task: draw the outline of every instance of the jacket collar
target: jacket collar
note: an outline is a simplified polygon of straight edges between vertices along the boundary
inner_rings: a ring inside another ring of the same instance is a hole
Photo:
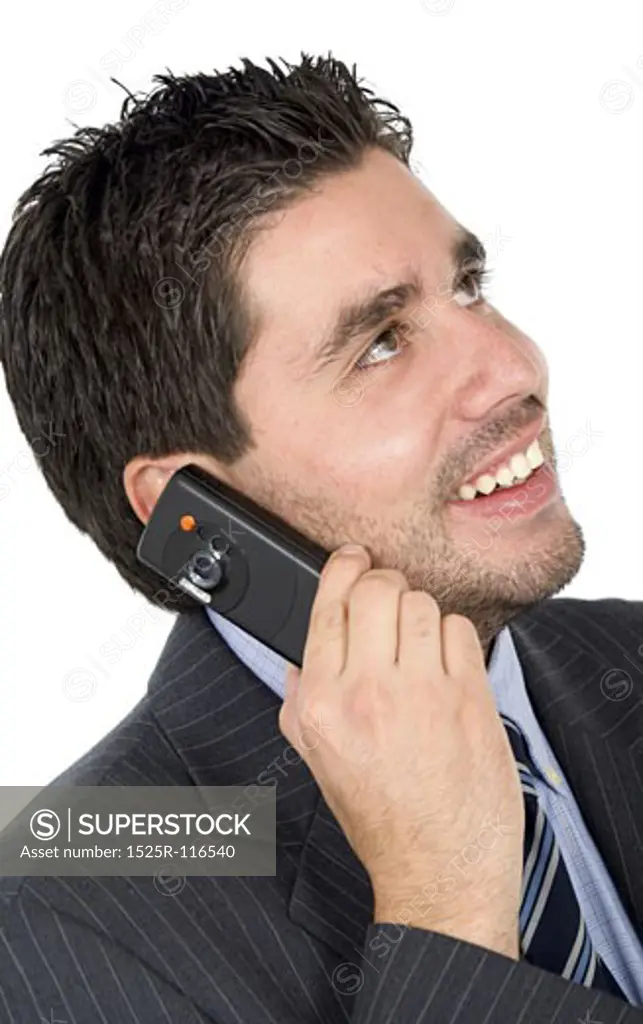
[[[195,786],[238,786],[251,787],[277,784],[277,838],[279,844],[303,843],[320,793],[310,772],[279,730],[278,717],[282,702],[234,654],[199,608],[180,615],[170,633],[148,685],[148,695],[152,712]]]
[[[372,891],[369,878],[323,798],[311,773],[279,730],[278,717],[283,701],[238,659],[200,609],[178,615],[147,687],[151,710],[195,785],[277,785],[276,817],[277,821],[278,865],[290,881],[289,918],[338,951],[348,953],[361,945],[372,914]]]

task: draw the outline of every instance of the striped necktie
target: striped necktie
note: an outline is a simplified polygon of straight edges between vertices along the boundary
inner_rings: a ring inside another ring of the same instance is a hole
[[[522,732],[513,721],[501,715],[516,760],[524,797],[525,811],[524,860],[520,916],[521,955],[527,962],[587,987],[601,989],[628,1001],[608,969],[594,949],[552,827],[541,806],[533,778],[538,770],[532,760]]]

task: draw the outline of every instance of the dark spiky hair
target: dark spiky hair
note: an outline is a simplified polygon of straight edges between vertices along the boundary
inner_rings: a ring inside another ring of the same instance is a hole
[[[393,104],[376,98],[340,60],[302,55],[298,66],[268,59],[269,70],[243,58],[241,69],[179,77],[169,73],[153,77],[160,84],[142,99],[127,95],[117,123],[83,128],[41,152],[55,158],[18,200],[0,261],[0,356],[20,427],[31,443],[52,427],[61,437],[40,460],[43,476],[72,523],[89,535],[129,584],[156,604],[168,605],[158,577],[135,560],[141,526],[123,491],[123,468],[137,454],[158,457],[180,451],[199,451],[230,465],[253,445],[250,427],[235,403],[232,389],[253,337],[253,325],[240,287],[239,268],[261,217],[286,206],[322,176],[358,166],[367,147],[380,146],[408,165],[412,141],[411,125]],[[195,607],[186,596],[173,603],[173,610]]]

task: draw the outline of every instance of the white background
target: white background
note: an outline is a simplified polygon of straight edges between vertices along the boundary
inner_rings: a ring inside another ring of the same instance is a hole
[[[371,0],[214,4],[209,0],[173,0],[174,4],[116,0],[101,5],[62,0],[55,4],[23,2],[4,14],[0,51],[3,153],[0,180],[0,230],[4,240],[16,197],[45,167],[40,151],[78,126],[117,120],[125,93],[108,78],[113,75],[131,91],[150,91],[152,75],[168,68],[177,74],[223,70],[243,57],[299,59],[300,51],[333,55],[353,65],[377,94],[398,104],[415,124],[414,166],[443,204],[486,242],[493,271],[490,298],[543,348],[551,370],[551,417],[561,461],[563,490],[589,542],[586,561],[568,596],[643,598],[643,299],[643,129],[643,30],[636,0],[613,0],[608,4],[546,0],[534,6],[509,0],[403,0],[393,5]],[[67,521],[45,485],[2,388],[0,444],[0,543],[1,601],[0,784],[43,785],[96,742],[141,698],[172,619],[133,594],[103,557]],[[123,646],[119,663],[107,665],[100,655],[100,646],[113,638]],[[591,444],[581,440],[584,429],[594,434]]]

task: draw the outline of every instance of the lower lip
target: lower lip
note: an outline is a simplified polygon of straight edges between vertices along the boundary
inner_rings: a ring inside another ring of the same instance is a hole
[[[519,519],[531,517],[551,502],[559,493],[556,477],[549,463],[545,463],[525,480],[507,488],[497,488],[491,494],[470,500],[450,501],[446,503],[456,514],[486,517],[503,514],[513,522]]]

